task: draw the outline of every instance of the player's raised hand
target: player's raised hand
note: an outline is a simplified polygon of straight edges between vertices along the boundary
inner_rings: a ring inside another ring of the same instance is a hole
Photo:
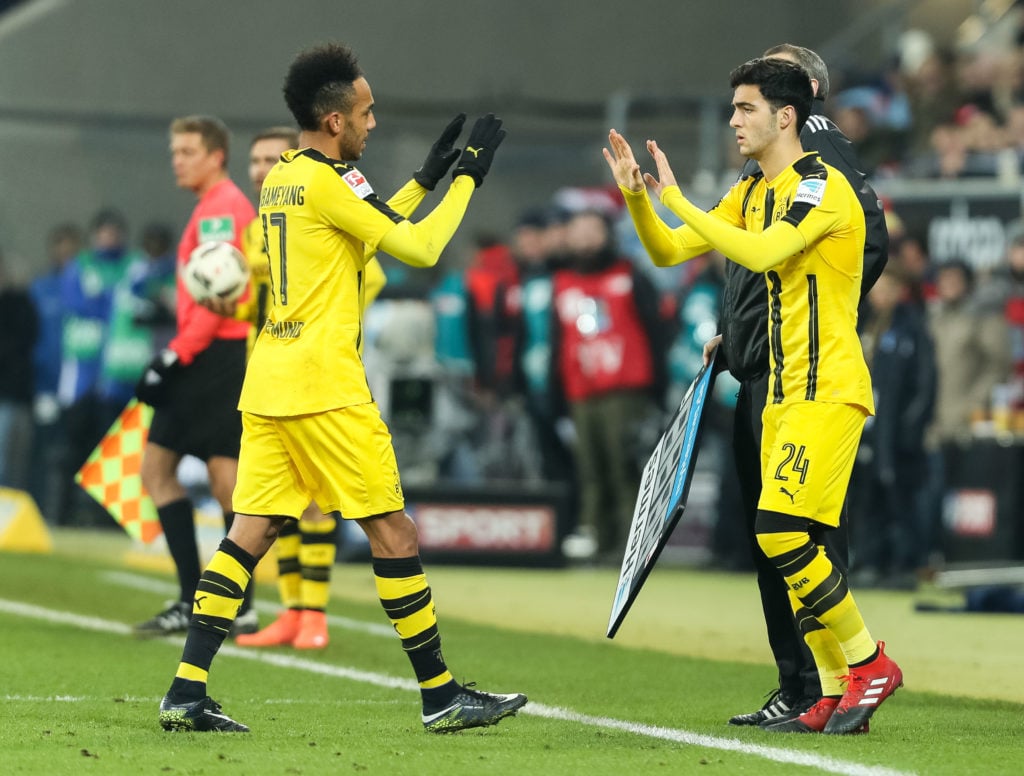
[[[461,153],[461,149],[454,147],[454,143],[461,132],[467,115],[461,112],[448,124],[438,139],[431,147],[422,165],[412,176],[423,188],[433,191],[439,180],[444,176]]]
[[[502,120],[490,113],[477,119],[470,133],[468,141],[453,172],[453,179],[461,175],[470,175],[478,188],[491,168],[495,151],[506,136],[506,130],[502,128]]]
[[[631,148],[623,136],[613,128],[609,132],[609,143],[611,150],[603,147],[602,152],[618,185],[633,192],[644,191],[644,180],[641,175],[639,165],[636,161]]]
[[[657,179],[649,173],[645,173],[643,177],[648,187],[650,187],[656,196],[660,198],[662,192],[665,187],[678,185],[673,172],[669,164],[667,157],[654,140],[647,140],[647,148],[655,163],[658,175]]]

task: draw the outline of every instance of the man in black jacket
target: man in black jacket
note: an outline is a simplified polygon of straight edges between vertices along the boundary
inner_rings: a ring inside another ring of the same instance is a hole
[[[925,432],[932,419],[936,400],[937,372],[934,347],[923,311],[909,297],[909,279],[893,267],[888,267],[868,296],[868,313],[861,328],[861,339],[874,390],[876,414],[865,427],[851,482],[849,508],[854,524],[852,529],[857,569],[853,576],[863,584],[880,584],[887,587],[912,588],[916,580],[916,571],[927,564],[928,536],[913,503],[926,478]]]
[[[779,671],[779,686],[760,710],[731,717],[730,725],[765,725],[797,717],[822,697],[816,664],[795,623],[785,583],[758,545],[754,525],[761,486],[760,444],[769,370],[768,303],[764,277],[729,260],[727,266],[721,319],[722,333],[705,345],[705,358],[721,342],[718,363],[728,369],[740,383],[734,427],[733,450],[743,498],[745,530],[751,546],[770,645]],[[817,152],[825,163],[837,168],[848,179],[864,209],[866,234],[861,295],[865,295],[882,272],[888,257],[888,237],[881,204],[861,171],[850,141],[823,112],[829,86],[827,66],[814,51],[787,43],[768,49],[763,56],[785,59],[803,67],[808,72],[815,94],[810,117],[799,134],[804,150]],[[844,514],[837,529],[824,531],[814,541],[824,545],[832,562],[845,573],[848,567],[848,531]],[[741,173],[741,179],[760,172],[756,161],[748,160]]]

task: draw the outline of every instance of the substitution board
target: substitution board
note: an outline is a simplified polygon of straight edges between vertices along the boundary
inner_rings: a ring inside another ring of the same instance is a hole
[[[711,360],[695,377],[644,468],[607,631],[607,638],[613,638],[653,567],[684,510],[697,454],[706,399],[714,380],[714,352]]]

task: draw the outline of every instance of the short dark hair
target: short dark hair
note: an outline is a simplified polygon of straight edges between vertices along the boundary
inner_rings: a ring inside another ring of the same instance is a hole
[[[797,116],[797,133],[801,130],[810,114],[813,98],[813,90],[808,73],[800,66],[786,60],[765,58],[761,57],[751,60],[734,69],[730,75],[730,84],[733,89],[740,85],[756,85],[775,113],[789,104],[795,109]]]
[[[286,103],[301,130],[317,131],[323,117],[332,112],[347,113],[352,107],[354,95],[354,82],[363,75],[355,54],[347,46],[337,43],[330,43],[302,51],[296,57],[289,68],[283,88]]]
[[[763,53],[763,57],[770,57],[782,54],[790,55],[809,74],[810,78],[818,82],[817,98],[823,100],[827,99],[830,89],[828,70],[824,60],[815,52],[805,47],[784,43],[769,48]]]
[[[168,253],[174,245],[174,234],[172,230],[167,224],[160,222],[150,222],[144,226],[140,240],[143,250],[151,256],[158,257]]]
[[[971,264],[961,258],[953,258],[937,265],[936,272],[940,273],[951,270],[960,273],[963,280],[968,291],[973,290],[975,282],[975,271]]]
[[[200,135],[205,149],[209,152],[219,150],[223,151],[223,167],[227,166],[228,158],[230,133],[226,125],[217,117],[206,115],[193,115],[176,118],[171,122],[170,129],[171,134],[195,133]]]
[[[269,127],[256,134],[251,141],[250,147],[260,141],[269,139],[280,140],[287,142],[291,148],[297,148],[299,141],[299,133],[295,128],[281,125]]]
[[[127,231],[127,222],[123,214],[117,209],[110,207],[106,207],[101,209],[95,214],[90,223],[90,231],[94,233],[105,227],[113,227],[123,234]]]

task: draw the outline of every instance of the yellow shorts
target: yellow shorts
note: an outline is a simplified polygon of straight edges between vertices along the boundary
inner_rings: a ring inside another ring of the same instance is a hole
[[[237,481],[233,496],[233,507],[236,513],[249,515],[299,517],[313,500],[325,514],[338,510],[345,519],[356,519],[403,510],[404,499],[391,437],[375,402],[319,413],[293,417],[268,417],[242,412],[243,427]]]
[[[794,402],[767,405],[763,413],[762,456],[762,489],[757,508],[813,520],[834,527],[838,524],[849,481],[867,414],[860,406],[820,402]]]

